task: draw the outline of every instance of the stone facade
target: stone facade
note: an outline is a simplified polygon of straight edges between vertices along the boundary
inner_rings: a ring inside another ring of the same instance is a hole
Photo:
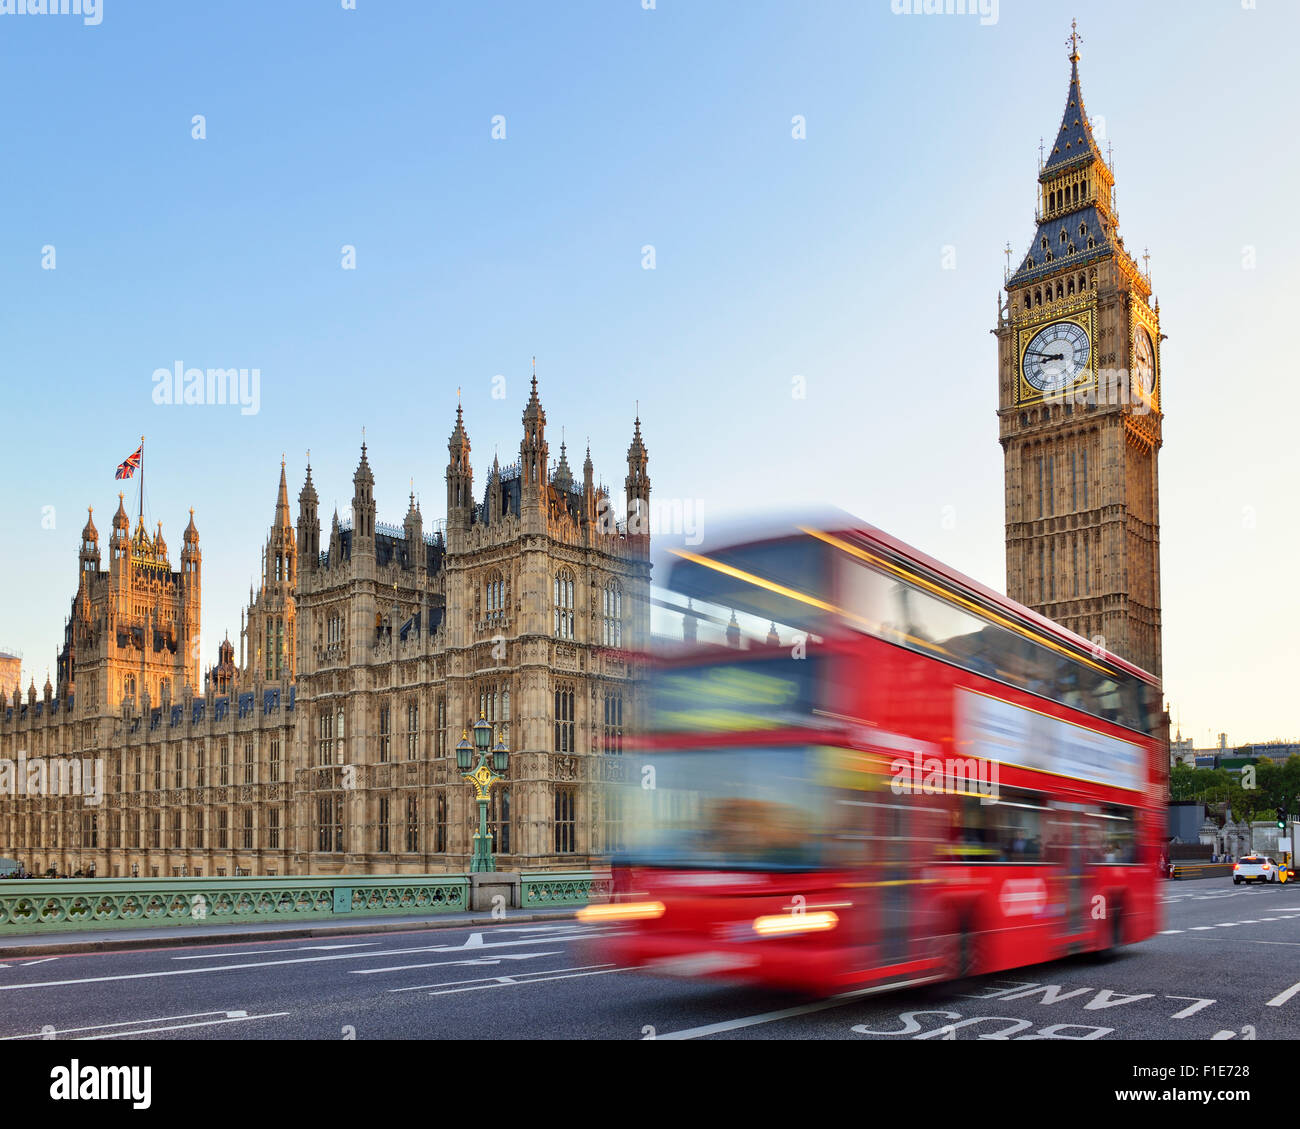
[[[93,521],[83,530],[79,584],[54,687],[14,694],[0,718],[0,755],[18,769],[18,758],[79,758],[104,764],[105,794],[92,804],[82,795],[0,795],[0,855],[16,857],[32,872],[94,870],[99,876],[464,872],[478,813],[455,762],[455,744],[481,714],[511,750],[508,780],[494,788],[490,826],[500,869],[578,869],[598,860],[621,835],[620,813],[606,808],[601,781],[620,778],[624,741],[638,723],[642,644],[649,632],[648,456],[637,419],[627,459],[627,522],[615,521],[607,488],[596,483],[590,453],[575,480],[564,445],[553,466],[534,377],[517,463],[491,466],[482,500],[475,502],[469,440],[460,408],[449,444],[446,522],[428,533],[413,493],[401,527],[378,522],[374,479],[363,443],[349,520],[333,515],[325,541],[309,465],[293,526],[283,463],[271,531],[262,553],[262,579],[245,612],[238,663],[227,639],[197,692],[201,554],[192,512],[178,573],[171,571],[162,535],[131,530],[120,502],[107,571],[102,571]]]
[[[1161,621],[1157,455],[1162,443],[1159,305],[1153,301],[1150,278],[1124,249],[1113,198],[1114,177],[1093,140],[1079,86],[1078,55],[1074,50],[1066,109],[1056,142],[1040,169],[1036,236],[1020,266],[1008,275],[995,331],[999,355],[999,428],[1005,463],[1007,591],[1011,597],[1154,674],[1161,675]]]

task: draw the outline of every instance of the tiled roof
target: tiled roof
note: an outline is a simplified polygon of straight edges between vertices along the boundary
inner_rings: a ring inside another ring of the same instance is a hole
[[[1019,286],[1067,267],[1080,266],[1113,252],[1115,227],[1095,206],[1090,205],[1053,219],[1040,222],[1028,251],[1006,284],[1008,288]],[[1066,233],[1066,244],[1059,242],[1062,230]],[[1094,247],[1088,248],[1089,236],[1094,240]],[[1048,250],[1053,254],[1050,262],[1045,259]],[[1068,250],[1072,243],[1075,249],[1073,255]],[[1048,244],[1046,251],[1042,245],[1045,238]]]
[[[1078,55],[1071,59],[1071,76],[1064,113],[1057,137],[1044,165],[1044,173],[1075,163],[1082,158],[1100,159],[1100,152],[1093,137],[1084,107],[1078,73]]]

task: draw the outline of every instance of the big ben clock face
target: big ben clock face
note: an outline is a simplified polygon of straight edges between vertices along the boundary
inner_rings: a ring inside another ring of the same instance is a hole
[[[1155,380],[1155,356],[1152,340],[1144,328],[1139,327],[1136,331],[1134,343],[1134,352],[1132,368],[1134,388],[1149,397],[1153,392]]]
[[[1044,327],[1030,340],[1022,359],[1022,370],[1024,378],[1029,385],[1040,392],[1048,393],[1072,387],[1085,375],[1090,357],[1090,342],[1087,331],[1075,322],[1061,321]]]

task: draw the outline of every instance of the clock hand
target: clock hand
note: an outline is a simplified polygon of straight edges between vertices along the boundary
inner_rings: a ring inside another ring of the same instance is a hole
[[[1064,355],[1060,353],[1056,354],[1047,354],[1027,351],[1025,355],[1030,355],[1038,357],[1045,360],[1064,360]]]

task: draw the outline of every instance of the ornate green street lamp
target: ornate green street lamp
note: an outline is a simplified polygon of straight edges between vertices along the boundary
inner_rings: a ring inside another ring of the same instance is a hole
[[[487,826],[487,808],[493,784],[504,778],[508,765],[508,749],[501,738],[492,749],[493,727],[482,714],[473,727],[473,745],[465,731],[456,747],[457,765],[463,776],[474,788],[479,810],[479,829],[474,836],[474,846],[470,869],[470,873],[487,873],[496,871]],[[490,753],[492,765],[487,764]],[[478,762],[471,768],[476,756]]]

